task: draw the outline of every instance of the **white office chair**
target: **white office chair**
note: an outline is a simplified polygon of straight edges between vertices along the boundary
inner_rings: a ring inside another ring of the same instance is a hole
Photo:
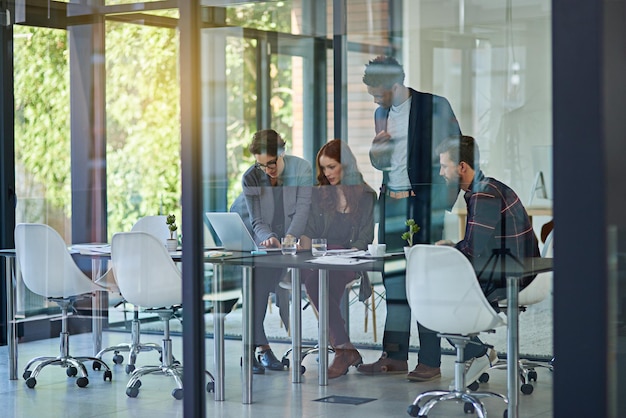
[[[155,216],[145,216],[137,220],[131,229],[131,232],[145,232],[153,236],[165,245],[165,241],[170,238],[170,232],[167,224],[166,223],[167,216],[163,215],[157,215]]]
[[[70,377],[80,374],[75,383],[80,387],[85,387],[89,383],[88,374],[83,362],[92,361],[94,370],[99,370],[104,367],[104,381],[111,381],[112,373],[108,366],[101,359],[86,356],[72,357],[69,353],[69,334],[67,330],[68,309],[72,308],[76,300],[89,297],[92,292],[106,290],[96,284],[79,269],[72,258],[62,237],[52,228],[43,224],[31,224],[19,223],[15,229],[16,255],[25,285],[33,292],[45,297],[59,305],[62,311],[60,341],[60,353],[58,357],[38,357],[29,361],[24,370],[23,376],[29,388],[34,388],[37,382],[36,378],[45,366],[58,365],[66,368],[66,374]],[[30,371],[31,365],[40,362],[34,369]]]
[[[182,376],[183,369],[181,364],[173,359],[172,350],[172,343],[169,333],[169,322],[182,302],[182,280],[180,271],[172,260],[170,255],[161,241],[150,234],[143,232],[116,233],[112,239],[111,250],[113,268],[118,285],[123,296],[129,303],[158,314],[164,324],[164,333],[161,350],[161,366],[146,366],[135,369],[132,373],[126,388],[126,394],[130,397],[138,396],[142,376],[154,373],[161,373],[173,377],[177,386],[172,392],[172,396],[177,399],[182,399],[183,395]],[[212,375],[206,372],[210,379],[207,385],[207,391],[212,391],[214,387],[214,380]]]
[[[552,291],[552,272],[538,274],[530,284],[519,292],[519,298],[518,303],[520,312],[526,311],[529,306],[544,301]],[[518,366],[521,385],[520,390],[525,394],[531,394],[535,388],[529,383],[537,380],[537,375],[536,368],[541,367],[551,369],[551,365],[547,363],[537,362],[524,359],[519,359]],[[551,231],[547,237],[541,252],[541,257],[553,257],[553,235],[554,231]],[[506,361],[503,360],[493,365],[491,369],[506,369]],[[498,303],[502,310],[506,310],[507,304],[507,300],[502,300]],[[489,378],[488,374],[483,374],[479,379],[480,382],[486,382]]]
[[[385,291],[376,289],[375,286],[382,284],[382,274],[379,272],[361,272],[361,280],[352,284],[347,288],[349,292],[349,306],[361,301],[364,306],[364,333],[368,332],[369,313],[371,310],[372,323],[373,341],[377,343],[377,324],[376,309],[385,298]]]
[[[151,351],[156,351],[161,355],[161,346],[154,343],[142,343],[140,340],[140,329],[139,310],[137,306],[133,306],[133,318],[131,321],[131,342],[105,348],[95,355],[100,360],[105,353],[113,351],[114,354],[112,359],[115,364],[123,364],[124,358],[119,352],[129,352],[129,361],[125,368],[126,373],[128,374],[135,370],[136,357],[140,352]],[[165,245],[165,240],[171,236],[166,221],[167,217],[163,215],[157,216],[146,216],[139,219],[132,227],[131,232],[144,232],[153,236]],[[113,271],[109,270],[98,283],[103,285],[111,292],[116,294],[120,293]]]
[[[496,313],[484,295],[471,264],[463,254],[453,247],[428,245],[415,245],[408,250],[406,274],[406,294],[413,316],[424,326],[439,333],[441,337],[448,338],[456,347],[454,390],[431,390],[418,395],[408,410],[409,415],[425,417],[437,402],[451,400],[464,401],[464,412],[475,412],[480,417],[484,417],[486,413],[480,398],[489,397],[497,397],[508,403],[505,396],[491,392],[470,392],[466,389],[465,376],[464,347],[470,343],[470,338],[481,332],[490,331],[497,327],[506,325],[503,317]]]

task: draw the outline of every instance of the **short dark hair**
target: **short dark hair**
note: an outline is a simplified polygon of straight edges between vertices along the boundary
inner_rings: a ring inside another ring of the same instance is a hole
[[[363,77],[363,83],[368,86],[376,88],[377,87],[391,88],[395,84],[404,84],[405,74],[402,67],[395,58],[388,56],[379,56],[365,64],[365,69]]]
[[[469,165],[472,169],[477,170],[479,169],[480,154],[478,145],[473,137],[469,136],[462,135],[458,136],[452,136],[443,141],[436,149],[437,154],[448,153],[450,160],[457,164],[458,164],[462,161]]]
[[[251,154],[255,155],[260,154],[265,154],[271,156],[277,156],[283,153],[285,148],[285,142],[279,134],[274,130],[269,129],[265,130],[261,130],[255,133],[251,143],[248,148]]]

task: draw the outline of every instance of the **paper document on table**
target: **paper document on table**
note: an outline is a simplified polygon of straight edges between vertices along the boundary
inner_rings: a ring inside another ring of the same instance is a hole
[[[110,244],[75,244],[70,247],[70,252],[78,252],[83,255],[98,254],[111,254],[111,248]]]
[[[364,251],[352,249],[331,249],[327,251],[327,254],[332,255],[346,255],[353,256],[362,253],[364,253]]]
[[[207,258],[213,258],[220,257],[229,256],[233,254],[232,252],[217,250],[213,250],[209,251],[204,251],[204,257]],[[173,258],[178,258],[182,257],[182,253],[181,249],[176,251],[172,251],[168,254]]]
[[[372,262],[375,260],[359,259],[343,256],[324,256],[322,257],[317,257],[306,261],[308,262],[320,264],[343,265],[352,265]]]
[[[231,256],[233,253],[229,251],[222,251],[212,250],[214,251],[210,251],[206,252],[207,256],[211,258],[220,257]]]

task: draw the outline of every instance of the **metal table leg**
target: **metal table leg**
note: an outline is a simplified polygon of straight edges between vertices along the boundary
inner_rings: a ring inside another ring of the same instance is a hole
[[[242,340],[243,344],[243,357],[242,362],[243,384],[243,404],[252,404],[252,383],[253,378],[251,361],[254,349],[253,344],[253,309],[252,272],[252,267],[243,267],[243,316],[242,320],[243,330]]]
[[[102,323],[103,299],[103,292],[95,291],[92,295],[92,328],[93,350],[93,355],[96,356],[102,348],[102,335],[103,327]],[[102,265],[101,259],[97,258],[92,258],[92,280],[95,282],[101,277]]]
[[[507,277],[507,319],[508,323],[507,330],[507,366],[508,408],[508,418],[517,418],[519,413],[518,396],[519,398],[519,378],[518,371],[519,349],[519,311],[518,302],[519,278],[515,277]]]
[[[290,320],[292,341],[292,383],[301,383],[302,379],[301,368],[302,358],[301,354],[302,348],[301,296],[300,295],[301,283],[300,270],[296,268],[291,268],[292,295],[291,316]]]
[[[214,373],[215,387],[214,397],[215,401],[225,401],[225,373],[224,328],[224,312],[218,312],[217,308],[220,304],[214,300],[213,320],[214,324]],[[213,268],[214,273],[213,278],[213,291],[214,295],[218,295],[222,291],[223,275],[223,266],[220,264],[215,264]]]
[[[328,276],[328,271],[320,269],[319,272],[319,335],[318,339],[319,349],[319,386],[328,386],[328,326],[329,322],[328,295],[328,289],[329,285]]]
[[[17,380],[17,363],[18,359],[17,338],[17,323],[15,318],[16,314],[15,301],[15,285],[16,281],[15,270],[15,257],[5,257],[5,272],[7,303],[7,342],[9,345],[8,350],[9,372],[9,380]]]

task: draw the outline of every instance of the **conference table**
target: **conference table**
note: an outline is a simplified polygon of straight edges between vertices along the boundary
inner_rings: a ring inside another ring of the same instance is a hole
[[[330,270],[367,271],[383,272],[386,260],[403,257],[403,253],[391,254],[383,258],[356,259],[338,265],[334,257],[324,257],[314,258],[308,250],[292,255],[283,255],[279,252],[253,256],[249,253],[232,253],[223,257],[205,257],[204,261],[214,265],[214,291],[218,293],[223,277],[222,265],[240,266],[243,270],[243,387],[242,400],[244,404],[252,403],[252,357],[254,348],[252,342],[253,328],[252,324],[253,300],[252,286],[255,267],[291,268],[292,288],[299,289],[301,285],[300,269],[319,269],[319,313],[319,385],[328,385],[328,283]],[[552,271],[552,258],[529,258],[517,262],[510,257],[499,258],[489,267],[493,273],[506,277],[506,283],[508,304],[507,321],[507,376],[508,418],[518,417],[520,385],[518,371],[519,349],[519,317],[518,296],[520,279],[540,273]],[[5,269],[7,304],[7,338],[9,346],[9,379],[17,380],[17,326],[15,306],[15,281],[17,272],[15,268],[15,250],[0,250],[0,255],[6,258]],[[290,311],[292,339],[292,383],[301,383],[301,355],[294,355],[301,352],[301,298],[293,297]],[[223,315],[216,315],[214,320],[215,332],[215,400],[224,400],[224,342]],[[99,297],[94,297],[93,339],[95,352],[100,351],[102,328]],[[90,254],[95,276],[99,274],[102,258],[106,258],[106,254]]]
[[[252,284],[254,280],[254,269],[258,267],[286,268],[291,270],[291,283],[292,289],[301,289],[300,269],[317,269],[319,273],[319,321],[318,336],[319,358],[318,368],[319,372],[318,382],[320,386],[328,386],[328,297],[329,277],[328,272],[332,270],[351,271],[357,272],[364,271],[384,271],[385,260],[404,257],[403,253],[388,254],[384,257],[350,257],[349,253],[335,256],[313,257],[310,251],[301,251],[294,255],[284,255],[279,252],[272,252],[262,255],[239,258],[233,257],[218,261],[214,266],[215,281],[219,283],[221,276],[221,265],[235,265],[243,268],[243,331],[242,335],[243,345],[243,384],[242,403],[247,404],[252,403],[252,384],[253,376],[252,371],[253,339],[252,315],[254,302],[252,295]],[[302,348],[301,335],[301,299],[293,296],[290,311],[290,321],[292,341],[292,383],[301,383],[301,352]],[[216,395],[218,383],[216,377]],[[215,352],[222,352],[221,348]]]
[[[282,255],[279,251],[261,255],[253,255],[248,252],[227,252],[223,257],[213,257],[205,256],[204,262],[214,264],[213,294],[221,293],[220,287],[223,280],[223,265],[240,266],[243,270],[243,322],[242,326],[243,352],[243,404],[252,403],[252,367],[251,360],[253,351],[252,340],[253,329],[252,324],[253,303],[252,288],[255,267],[275,267],[291,269],[292,286],[297,289],[301,287],[300,269],[319,269],[319,293],[320,297],[319,322],[319,344],[320,348],[319,363],[319,385],[328,385],[328,353],[328,270],[369,271],[384,271],[384,260],[403,256],[402,253],[389,254],[385,257],[356,259],[341,257],[342,261],[337,265],[337,257],[313,257],[309,251],[302,251],[294,255]],[[5,274],[6,279],[8,328],[7,335],[9,350],[9,379],[17,380],[17,332],[15,286],[19,272],[15,263],[15,249],[0,250],[0,255],[7,260]],[[224,313],[214,315],[214,342],[215,400],[224,400]],[[92,334],[94,355],[102,349],[102,309],[104,309],[101,292],[94,292],[92,299]],[[110,252],[99,249],[94,251],[88,248],[99,246],[92,244],[76,244],[74,248],[80,248],[80,256],[92,259],[92,278],[99,278],[103,270],[103,261],[110,259]],[[302,349],[301,334],[301,298],[292,298],[290,321],[292,337],[292,353],[300,353]],[[293,354],[292,382],[301,383],[301,356]],[[181,261],[181,252],[170,253],[175,261]],[[210,301],[211,294],[204,297]]]

